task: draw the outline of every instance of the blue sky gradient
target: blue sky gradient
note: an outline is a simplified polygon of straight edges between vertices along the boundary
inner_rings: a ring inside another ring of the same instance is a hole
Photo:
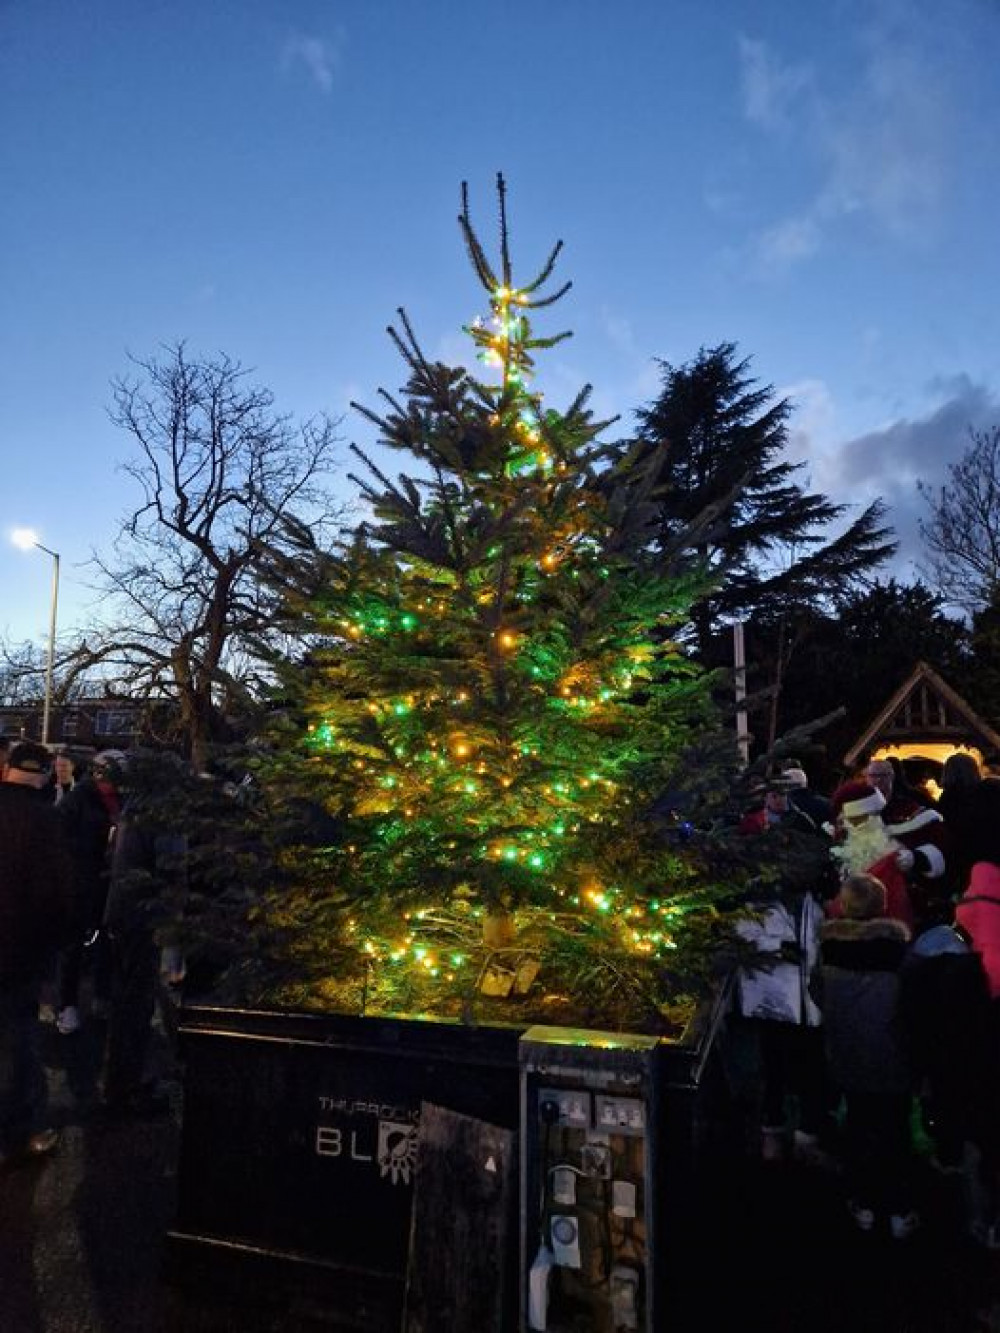
[[[883,495],[904,543],[898,571],[913,572],[920,477],[934,483],[967,443],[967,429],[1000,423],[1000,257],[995,147],[1000,121],[1000,6],[993,0],[846,0],[815,7],[782,0],[465,2],[394,0],[7,0],[0,5],[0,437],[4,529],[29,524],[63,557],[62,630],[84,625],[88,612],[86,558],[107,548],[136,491],[119,469],[131,445],[107,418],[111,378],[182,338],[192,355],[229,353],[275,392],[278,408],[303,418],[324,410],[343,418],[342,435],[368,447],[372,431],[347,406],[405,378],[384,328],[403,304],[429,352],[450,361],[468,358],[461,325],[485,310],[455,223],[464,178],[484,242],[494,241],[495,172],[507,176],[515,272],[532,277],[556,237],[567,242],[558,272],[575,286],[539,330],[574,329],[574,338],[543,359],[540,384],[555,407],[591,381],[598,413],[622,413],[621,434],[658,389],[657,357],[681,364],[703,347],[734,340],[759,377],[793,398],[792,443],[814,486],[856,506]],[[48,562],[0,545],[0,634],[42,640],[48,624]]]

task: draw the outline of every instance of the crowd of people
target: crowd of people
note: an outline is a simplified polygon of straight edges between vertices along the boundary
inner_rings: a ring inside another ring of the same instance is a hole
[[[128,793],[126,755],[114,749],[99,753],[88,766],[31,740],[0,743],[0,1165],[52,1152],[59,1137],[47,1120],[47,1083],[40,1052],[40,1019],[51,1016],[61,1037],[71,1039],[81,1026],[81,981],[86,973],[89,1012],[107,1022],[100,1113],[108,1118],[158,1114],[170,1107],[166,1094],[145,1076],[161,957],[151,903],[183,861],[183,838],[143,817]]]
[[[937,793],[908,786],[899,762],[878,757],[826,797],[812,791],[801,764],[793,761],[757,787],[739,828],[746,836],[766,837],[776,829],[819,850],[819,870],[808,884],[779,878],[759,895],[740,930],[750,952],[740,973],[734,1026],[755,1043],[760,1090],[753,1120],[761,1157],[766,1164],[791,1156],[842,1173],[846,1208],[862,1232],[884,1227],[899,1241],[919,1228],[917,1148],[933,1170],[953,1175],[962,1188],[968,1234],[985,1246],[1000,1249],[1000,778],[984,773],[973,754],[958,751],[945,761]]]
[[[1000,1249],[1000,778],[984,774],[971,753],[948,758],[937,794],[908,786],[898,763],[877,758],[827,796],[812,790],[802,764],[793,760],[755,786],[739,827],[745,836],[809,844],[811,876],[774,874],[741,921],[742,950],[733,1026],[754,1048],[758,1073],[753,1135],[764,1163],[795,1157],[841,1172],[849,1215],[864,1232],[883,1226],[899,1240],[919,1227],[914,1138],[930,1145],[932,1166],[963,1181],[970,1233],[985,1245]],[[83,1022],[99,1017],[106,1024],[100,1111],[106,1117],[158,1115],[169,1107],[168,1097],[146,1075],[157,984],[163,971],[184,971],[160,938],[156,906],[173,880],[186,897],[192,838],[148,814],[125,754],[108,749],[83,765],[36,742],[0,742],[0,1164],[50,1153],[59,1138],[48,1121],[46,1077],[39,1050],[39,1016],[49,1015],[61,1039],[72,1040]]]

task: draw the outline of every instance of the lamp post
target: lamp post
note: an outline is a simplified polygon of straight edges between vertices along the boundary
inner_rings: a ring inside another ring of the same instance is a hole
[[[27,528],[18,528],[11,533],[11,540],[21,549],[28,550],[34,547],[41,550],[52,557],[53,565],[49,634],[41,740],[44,745],[48,743],[53,683],[60,566],[60,555],[40,542],[34,530]]]

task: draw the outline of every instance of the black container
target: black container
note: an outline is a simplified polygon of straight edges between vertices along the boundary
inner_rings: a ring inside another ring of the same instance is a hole
[[[518,1125],[518,1028],[483,1028],[433,1021],[242,1010],[197,1006],[183,1010],[179,1032],[185,1091],[176,1219],[167,1239],[174,1278],[240,1268],[248,1257],[274,1274],[270,1295],[278,1300],[307,1291],[309,1303],[343,1316],[343,1326],[380,1332],[399,1329],[403,1306],[413,1192],[412,1183],[420,1105],[423,1100],[513,1130]]]
[[[176,1217],[168,1236],[169,1275],[178,1282],[198,1280],[200,1299],[206,1291],[231,1289],[225,1277],[236,1276],[242,1294],[277,1304],[293,1329],[296,1306],[326,1327],[376,1333],[399,1333],[403,1317],[413,1195],[412,1176],[420,1105],[425,1101],[518,1133],[520,1102],[519,1040],[527,1027],[477,1027],[442,1021],[242,1010],[200,1005],[183,1009],[178,1034],[184,1073],[184,1106]],[[720,1124],[725,1132],[725,1080],[720,1071],[727,1002],[724,988],[698,1012],[680,1040],[662,1042],[656,1093],[662,1130],[656,1176],[665,1196],[660,1237],[670,1261],[657,1272],[677,1274],[701,1230],[696,1224],[705,1160],[718,1150]],[[516,1215],[510,1236],[511,1290],[518,1291]]]

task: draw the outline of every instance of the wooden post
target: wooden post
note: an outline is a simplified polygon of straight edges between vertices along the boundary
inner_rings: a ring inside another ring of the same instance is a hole
[[[744,768],[749,765],[749,755],[750,741],[747,712],[745,704],[746,696],[746,670],[743,621],[736,621],[733,625],[734,657],[734,670],[736,709],[737,742]]]

